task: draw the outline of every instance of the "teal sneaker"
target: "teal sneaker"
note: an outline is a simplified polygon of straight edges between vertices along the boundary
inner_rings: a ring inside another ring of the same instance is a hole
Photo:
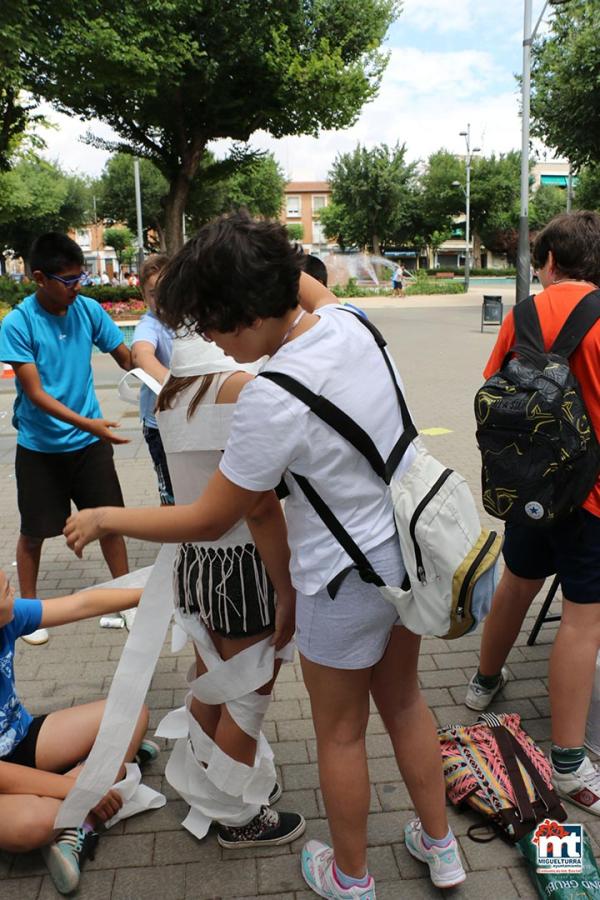
[[[301,855],[301,866],[303,878],[311,889],[319,896],[328,900],[376,900],[374,879],[371,875],[365,887],[356,886],[345,888],[341,885],[336,877],[334,869],[334,850],[323,842],[312,839],[304,845]]]
[[[52,843],[42,848],[42,854],[54,884],[59,893],[68,894],[74,891],[78,886],[83,865],[87,858],[94,859],[95,851],[100,836],[94,831],[86,831],[82,828],[64,829]]]
[[[423,833],[420,819],[416,818],[408,823],[405,828],[405,840],[406,848],[412,856],[429,866],[431,881],[436,888],[451,888],[465,881],[466,875],[460,859],[458,845],[454,836],[449,845],[443,848],[433,846],[427,850],[423,843]]]
[[[155,760],[158,756],[160,752],[160,746],[153,741],[145,738],[141,743],[135,757],[135,762],[141,767],[142,767]]]

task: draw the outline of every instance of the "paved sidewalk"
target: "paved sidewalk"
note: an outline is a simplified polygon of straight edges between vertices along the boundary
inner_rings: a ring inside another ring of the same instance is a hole
[[[170,801],[164,809],[138,816],[116,827],[101,840],[95,861],[87,864],[78,896],[86,900],[161,900],[259,897],[263,900],[310,900],[299,871],[298,854],[303,839],[290,847],[231,852],[222,851],[212,834],[200,844],[180,827],[186,806],[174,796],[163,776],[167,753],[146,770],[145,782],[165,792]],[[449,429],[446,433],[426,439],[431,450],[468,477],[476,497],[479,493],[479,460],[475,444],[472,397],[481,380],[480,372],[496,337],[493,328],[480,333],[479,297],[469,296],[418,304],[413,298],[368,305],[374,322],[384,330],[401,371],[418,427]],[[122,631],[99,629],[97,620],[55,629],[47,646],[35,648],[19,643],[16,666],[20,693],[33,713],[42,713],[106,695],[126,636]],[[380,900],[438,897],[425,874],[424,867],[409,857],[402,843],[402,827],[411,814],[411,805],[378,715],[373,712],[369,723],[368,744],[372,790],[369,825],[370,863]],[[307,837],[327,838],[328,831],[318,784],[314,735],[306,693],[297,663],[282,669],[264,729],[273,747],[284,791],[280,807],[302,811],[307,819]],[[424,639],[420,667],[421,685],[439,723],[473,722],[475,716],[462,705],[466,681],[478,662],[479,636],[473,635],[451,643],[436,639]],[[450,811],[451,823],[460,841],[468,871],[467,882],[452,895],[461,898],[532,898],[536,896],[517,851],[498,840],[488,844],[472,843],[465,834],[475,817]],[[526,730],[546,748],[549,736],[549,709],[546,681],[548,656],[556,625],[545,626],[535,647],[525,647],[533,614],[508,661],[512,678],[493,708],[519,712]],[[100,394],[105,414],[118,416],[132,443],[117,450],[118,467],[128,506],[156,503],[154,476],[132,410],[119,402],[110,383],[117,373],[103,377]],[[108,577],[97,548],[88,549],[82,562],[69,552],[60,538],[47,542],[42,560],[40,590],[42,597],[55,596]],[[0,853],[0,900],[42,900],[58,897],[37,853],[14,858]],[[189,651],[173,657],[166,643],[148,694],[152,727],[184,697],[184,675],[192,659]],[[14,436],[8,426],[0,435],[0,477],[4,486],[0,499],[0,563],[12,572],[17,531],[15,488],[12,466]],[[157,548],[137,541],[128,542],[132,568],[149,564]],[[600,821],[574,810],[572,821],[586,821],[598,852]],[[0,413],[8,409],[9,395],[1,392]]]

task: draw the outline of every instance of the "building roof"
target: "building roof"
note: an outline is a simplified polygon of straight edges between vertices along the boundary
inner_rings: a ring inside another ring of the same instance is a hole
[[[296,182],[292,181],[287,183],[285,187],[285,193],[329,193],[331,190],[329,183],[326,181],[322,181],[304,182],[300,181]]]

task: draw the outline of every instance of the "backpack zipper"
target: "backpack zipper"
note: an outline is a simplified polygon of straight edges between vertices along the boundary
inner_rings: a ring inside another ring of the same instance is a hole
[[[415,509],[410,521],[409,528],[409,533],[413,543],[417,575],[422,584],[426,583],[426,576],[420,547],[415,535],[417,521],[423,511],[434,495],[438,492],[440,488],[453,472],[452,469],[447,468],[442,473],[427,493],[419,503]]]
[[[475,573],[481,562],[495,541],[497,536],[496,532],[492,531],[466,573],[459,593],[456,610],[456,615],[462,619],[464,616],[464,611],[466,596],[470,583]]]

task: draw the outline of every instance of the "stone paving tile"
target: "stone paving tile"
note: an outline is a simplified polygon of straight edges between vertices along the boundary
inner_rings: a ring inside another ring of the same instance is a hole
[[[258,895],[257,866],[264,861],[255,859],[236,859],[228,860],[225,865],[221,860],[211,859],[186,866],[186,896],[190,898],[227,898],[239,896]],[[287,860],[292,862],[292,856],[288,855]],[[273,893],[269,889],[266,893]]]
[[[162,866],[155,866],[143,868],[124,868],[116,870],[114,884],[111,896],[113,900],[131,900],[139,898],[145,900],[183,900],[186,893],[186,867],[181,864]]]

